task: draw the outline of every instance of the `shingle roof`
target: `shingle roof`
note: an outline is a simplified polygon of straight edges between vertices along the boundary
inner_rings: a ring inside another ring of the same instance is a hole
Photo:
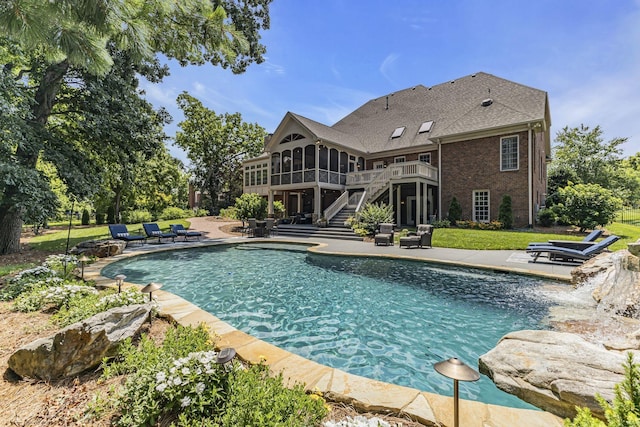
[[[332,134],[336,139],[341,135],[348,136],[335,141],[360,150],[375,152],[412,147],[431,143],[434,139],[520,124],[544,120],[547,96],[546,92],[532,88],[485,73],[482,72],[428,88],[420,85],[371,100],[329,128],[338,133]],[[430,132],[419,134],[418,130],[423,122],[432,120],[434,124]],[[391,139],[391,135],[395,129],[403,126],[407,127],[401,137]],[[493,100],[490,106],[482,106],[482,101],[489,98]]]

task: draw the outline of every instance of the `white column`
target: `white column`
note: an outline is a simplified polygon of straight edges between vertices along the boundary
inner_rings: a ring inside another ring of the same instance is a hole
[[[421,186],[419,181],[416,181],[416,207],[415,222],[414,220],[416,227],[420,222],[420,217],[422,210],[422,202],[423,198],[420,189]]]
[[[297,212],[300,213],[302,212],[302,194],[301,192],[297,192]]]
[[[268,213],[269,215],[273,215],[274,213],[274,206],[273,208],[274,197],[273,190],[269,189],[268,192]]]
[[[401,196],[402,190],[401,192],[401,187],[398,187],[396,202],[396,206],[398,207],[396,214],[396,224],[400,226],[402,219],[401,214],[402,216],[401,201]]]
[[[319,185],[317,185],[314,189],[314,209],[315,217],[318,219],[322,217],[321,195],[321,190]]]

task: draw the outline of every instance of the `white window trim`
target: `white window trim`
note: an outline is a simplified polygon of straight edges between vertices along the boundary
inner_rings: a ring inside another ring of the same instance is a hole
[[[491,198],[489,189],[481,189],[477,190],[472,190],[472,220],[475,222],[486,222],[486,223],[490,222],[491,218],[490,198]],[[478,220],[476,213],[476,193],[487,193],[487,220]]]
[[[384,167],[384,161],[377,161],[373,162],[373,169],[383,169]]]
[[[406,156],[396,156],[398,157],[394,157],[394,163],[405,163],[406,161]]]
[[[431,164],[431,152],[427,152],[429,153],[422,153],[418,154],[418,158],[420,161],[420,157],[423,156],[428,156],[430,160],[424,163]]]
[[[519,135],[511,135],[509,136],[505,136],[500,138],[500,171],[515,171],[519,170]],[[510,138],[515,138],[516,140],[516,167],[511,169],[504,169],[503,166],[503,155],[504,157],[503,148],[503,142],[505,139],[509,139]]]

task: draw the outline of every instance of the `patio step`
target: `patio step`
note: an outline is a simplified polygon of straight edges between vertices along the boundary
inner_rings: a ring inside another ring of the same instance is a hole
[[[362,241],[362,237],[358,236],[350,229],[343,227],[330,227],[322,228],[311,225],[281,224],[278,227],[278,235],[283,235],[299,237],[315,237],[342,240]]]
[[[351,208],[344,208],[334,216],[329,222],[329,227],[345,228],[344,223],[348,218],[355,215],[355,209]]]

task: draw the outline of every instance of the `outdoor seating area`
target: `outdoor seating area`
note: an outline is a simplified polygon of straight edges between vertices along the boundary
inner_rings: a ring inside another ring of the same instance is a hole
[[[399,247],[403,247],[403,246],[408,248],[415,247],[421,248],[426,247],[432,247],[432,237],[434,228],[433,225],[425,224],[419,224],[416,232],[411,232],[406,236],[400,237],[399,242]]]
[[[388,223],[380,223],[379,228],[374,237],[374,242],[376,246],[380,245],[393,246],[394,244],[394,224]]]
[[[533,258],[530,262],[536,262],[541,254],[547,253],[550,261],[575,262],[580,262],[589,259],[606,250],[611,245],[621,238],[615,235],[612,235],[597,243],[589,242],[579,242],[571,241],[571,243],[588,243],[588,247],[584,249],[578,249],[561,245],[567,241],[561,241],[560,245],[555,244],[556,241],[551,241],[547,244],[536,244],[530,245],[526,248],[526,252],[530,254]]]
[[[158,244],[162,243],[162,238],[171,238],[172,242],[175,242],[175,237],[177,237],[177,234],[173,232],[163,232],[159,227],[157,223],[143,223],[143,227],[148,239],[149,238],[158,238]]]
[[[146,243],[146,237],[142,235],[134,235],[130,234],[125,224],[111,224],[107,227],[109,227],[110,233],[112,238],[118,240],[122,240],[128,243],[131,242],[141,242],[142,244]]]
[[[264,220],[258,220],[254,218],[249,218],[247,221],[247,226],[243,228],[243,234],[245,234],[249,237],[270,237],[273,235],[277,235],[278,229],[274,218],[268,218]]]

